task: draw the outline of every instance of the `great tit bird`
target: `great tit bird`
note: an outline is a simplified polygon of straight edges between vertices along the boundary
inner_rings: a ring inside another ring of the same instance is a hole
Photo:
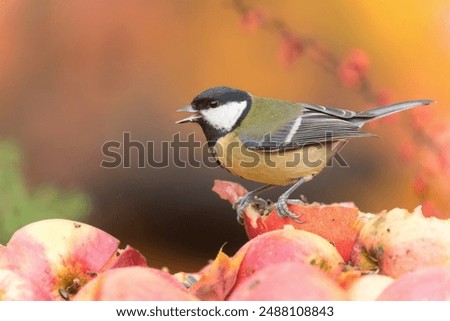
[[[291,194],[302,184],[321,172],[331,158],[352,138],[373,136],[369,133],[360,131],[361,127],[368,122],[403,110],[432,103],[432,100],[417,100],[402,102],[365,111],[358,112],[304,103],[298,103],[254,96],[245,91],[227,87],[215,87],[206,90],[197,95],[190,104],[177,111],[194,113],[190,116],[176,122],[180,123],[195,122],[200,124],[208,141],[209,147],[218,163],[233,174],[248,180],[266,184],[239,199],[235,205],[237,210],[238,222],[242,220],[243,211],[248,205],[257,200],[256,195],[274,186],[293,185],[281,195],[275,205],[279,216],[292,218],[296,220],[300,217],[289,210],[287,204],[302,201],[288,199]]]

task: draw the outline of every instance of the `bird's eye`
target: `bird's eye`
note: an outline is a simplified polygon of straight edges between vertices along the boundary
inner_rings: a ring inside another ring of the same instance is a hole
[[[209,107],[214,108],[219,106],[219,102],[216,100],[211,101],[209,103]]]

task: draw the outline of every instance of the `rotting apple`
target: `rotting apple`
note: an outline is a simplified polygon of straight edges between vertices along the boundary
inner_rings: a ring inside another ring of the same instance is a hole
[[[352,261],[354,266],[364,266],[369,262],[383,274],[396,278],[405,273],[429,266],[450,266],[450,219],[444,220],[433,217],[426,218],[422,215],[421,208],[417,207],[412,213],[398,208],[381,214],[366,223],[362,228],[357,239],[352,255]]]
[[[56,299],[69,299],[85,284],[103,270],[118,263],[125,265],[124,260],[119,260],[120,254],[118,250],[119,242],[116,238],[101,230],[86,224],[68,220],[58,219],[53,219],[35,222],[16,231],[6,246],[1,249],[3,253],[0,257],[0,268],[5,268],[19,272],[24,276],[32,280]],[[133,253],[134,260],[127,260],[129,264],[142,263],[142,258],[136,259],[137,251],[128,249],[126,253]]]
[[[24,276],[19,272],[7,269],[0,269],[0,301],[11,301],[15,300],[28,301],[46,301],[53,300],[52,296],[40,286],[34,282],[30,279]]]

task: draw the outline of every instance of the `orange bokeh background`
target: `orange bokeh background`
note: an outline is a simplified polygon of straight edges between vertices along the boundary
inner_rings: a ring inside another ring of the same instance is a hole
[[[239,15],[228,1],[103,0],[87,1],[19,1],[1,1],[0,9],[0,138],[16,141],[24,149],[26,174],[30,186],[51,181],[62,189],[87,191],[93,202],[93,211],[86,221],[105,230],[145,253],[152,267],[168,266],[172,272],[197,269],[213,257],[221,245],[228,243],[225,250],[232,254],[246,239],[243,228],[236,223],[234,210],[210,191],[215,178],[239,181],[249,188],[258,186],[244,182],[219,169],[169,167],[162,169],[143,168],[105,169],[100,167],[102,143],[112,140],[122,140],[122,132],[130,132],[133,139],[143,142],[169,140],[179,130],[183,138],[193,131],[204,141],[200,128],[193,125],[178,126],[173,123],[182,116],[174,111],[179,107],[185,105],[201,90],[220,84],[245,89],[256,95],[321,104],[357,110],[367,108],[367,103],[356,91],[343,88],[335,79],[305,56],[287,68],[275,59],[281,41],[269,32],[261,30],[250,32],[241,27]],[[441,120],[448,122],[450,99],[450,3],[446,0],[429,2],[416,0],[384,1],[272,1],[246,2],[284,20],[295,32],[322,41],[337,57],[343,57],[352,47],[364,50],[370,58],[369,80],[375,88],[388,90],[396,101],[423,98],[433,99],[439,102],[432,107]],[[301,189],[308,199],[322,202],[353,201],[364,211],[376,212],[395,207],[413,208],[421,202],[411,189],[414,170],[398,161],[397,151],[405,133],[386,123],[372,129],[381,139],[358,139],[347,146],[343,154],[350,167],[329,169]],[[441,206],[447,197],[436,195]],[[280,190],[269,195],[275,199]]]

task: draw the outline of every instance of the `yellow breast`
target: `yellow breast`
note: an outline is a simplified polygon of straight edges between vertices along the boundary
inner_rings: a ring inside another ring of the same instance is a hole
[[[300,149],[294,150],[274,152],[264,152],[247,149],[242,143],[236,135],[231,133],[219,139],[215,146],[215,154],[216,158],[221,164],[225,168],[233,174],[249,180],[266,184],[279,185],[288,185],[293,183],[300,178],[305,176],[319,173],[325,167],[327,162],[333,156],[333,143],[310,145]]]

